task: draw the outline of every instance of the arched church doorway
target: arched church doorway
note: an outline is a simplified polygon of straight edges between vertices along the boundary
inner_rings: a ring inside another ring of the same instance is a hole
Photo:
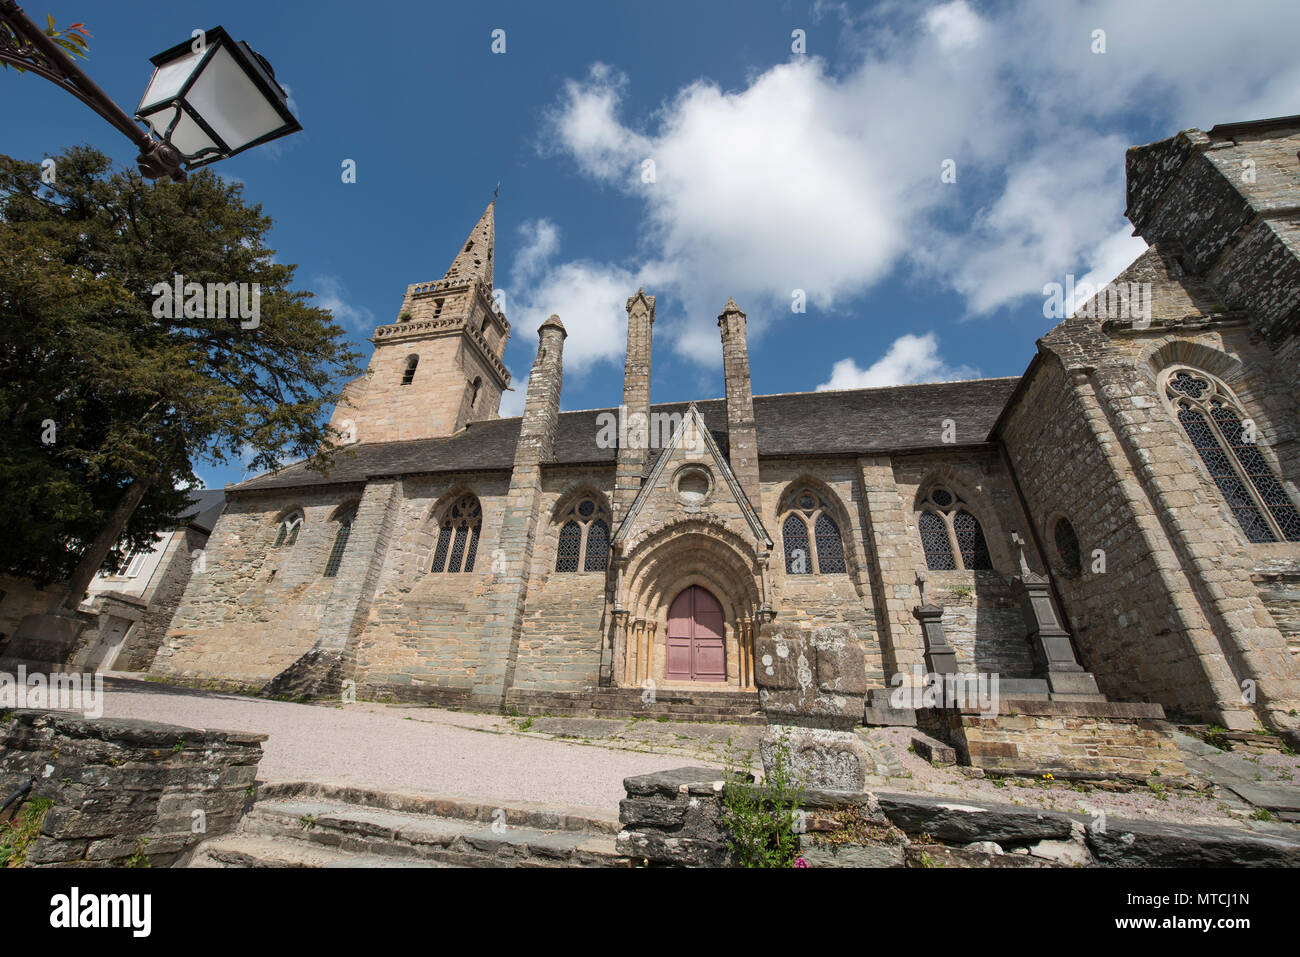
[[[721,604],[711,593],[702,587],[693,585],[682,591],[673,601],[669,608],[666,644],[666,679],[717,682],[726,681],[726,658],[724,633],[724,617]]]

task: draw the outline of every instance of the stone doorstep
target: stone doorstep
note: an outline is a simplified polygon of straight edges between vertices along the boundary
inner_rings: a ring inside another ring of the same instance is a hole
[[[552,831],[509,825],[500,832],[478,820],[450,819],[311,800],[274,800],[259,802],[245,818],[238,833],[201,845],[190,866],[204,866],[204,857],[232,866],[380,866],[445,865],[485,866],[530,862],[532,866],[620,866],[625,863],[616,853],[614,836],[580,831]],[[251,855],[239,842],[253,842]],[[303,818],[310,818],[310,826],[304,826]]]
[[[616,834],[619,829],[617,813],[605,809],[579,806],[563,807],[534,802],[495,802],[488,799],[431,796],[412,792],[380,791],[358,787],[312,782],[258,783],[257,802],[291,799],[336,807],[344,806],[478,822],[493,822],[495,810],[504,810],[506,825],[552,830],[573,831],[598,834]]]
[[[400,860],[382,856],[342,852],[318,845],[309,845],[264,838],[240,836],[225,836],[205,842],[188,866],[198,868],[225,867],[253,868],[326,868],[330,867],[383,868],[449,867],[454,865],[428,860]]]

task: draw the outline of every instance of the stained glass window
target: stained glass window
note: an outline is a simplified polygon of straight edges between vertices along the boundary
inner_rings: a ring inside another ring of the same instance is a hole
[[[574,572],[578,571],[582,537],[582,526],[573,519],[565,523],[561,529],[557,551],[556,572]]]
[[[610,537],[609,514],[603,504],[593,495],[582,495],[573,501],[557,515],[557,520],[561,525],[557,541],[557,550],[555,570],[559,572],[604,572],[608,566]]]
[[[304,520],[303,512],[295,511],[285,516],[281,521],[272,547],[290,547],[295,543]]]
[[[783,523],[783,535],[787,574],[812,574],[812,563],[807,524],[803,517],[797,514],[790,514]]]
[[[842,542],[839,528],[832,518],[823,512],[817,516],[815,523],[815,533],[819,570],[822,574],[841,573],[846,571]]]
[[[928,568],[932,570],[951,570],[957,568],[946,524],[942,518],[933,512],[927,511],[921,514],[918,521],[922,542]]]
[[[355,515],[349,514],[339,521],[340,522],[331,551],[328,557],[324,572],[324,577],[336,577],[348,540]]]
[[[799,487],[789,490],[784,497],[782,530],[786,574],[830,574],[845,573],[847,568],[840,526],[830,513],[829,505],[823,496],[812,488]]]
[[[918,524],[927,566],[930,570],[992,570],[992,563],[981,525],[960,497],[947,488],[935,487],[922,500]]]
[[[1178,419],[1206,469],[1250,542],[1300,541],[1300,515],[1260,447],[1260,436],[1252,421],[1243,418],[1240,404],[1225,385],[1206,373],[1188,369],[1177,369],[1166,380],[1166,395],[1174,405]]]
[[[609,550],[609,527],[603,520],[596,520],[588,529],[584,567],[584,571],[605,571],[607,567]]]
[[[476,497],[469,493],[455,502],[447,511],[440,528],[439,535],[435,548],[431,572],[473,572],[481,528],[481,507]]]

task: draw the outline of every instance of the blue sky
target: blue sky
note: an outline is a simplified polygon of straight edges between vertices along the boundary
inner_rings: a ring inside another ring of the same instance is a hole
[[[658,299],[652,392],[656,402],[720,396],[722,381],[716,317],[729,295],[749,314],[752,380],[756,394],[1020,374],[1045,330],[1042,287],[1068,275],[1106,282],[1143,250],[1124,219],[1123,150],[1191,127],[1300,112],[1300,5],[1293,1],[1226,4],[1165,0],[1033,3],[945,2],[471,3],[26,0],[29,15],[85,22],[94,35],[87,70],[130,112],[149,75],[149,56],[218,23],[268,57],[306,130],[218,165],[277,221],[271,243],[362,346],[373,325],[394,321],[407,284],[439,278],[498,184],[496,278],[515,332],[505,355],[517,385],[502,414],[518,414],[541,320],[557,311],[568,328],[564,409],[615,405],[621,395],[624,301],[641,284]],[[0,150],[33,160],[85,142],[132,163],[134,150],[100,118],[41,79],[6,72]],[[209,486],[239,479],[239,469],[205,468]],[[357,161],[357,183],[341,182],[345,159]],[[491,52],[496,29],[505,30],[505,53]],[[791,311],[800,289],[807,311]],[[955,183],[940,175],[950,159]]]

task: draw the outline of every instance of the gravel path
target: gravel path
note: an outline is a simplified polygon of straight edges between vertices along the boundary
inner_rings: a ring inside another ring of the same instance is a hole
[[[365,703],[343,707],[297,704],[185,689],[138,680],[110,679],[106,682],[104,717],[145,719],[195,728],[253,731],[269,734],[258,774],[261,781],[310,781],[426,793],[431,795],[593,807],[615,812],[623,796],[622,778],[697,763],[677,757],[571,744],[504,733],[509,726],[504,717],[412,707],[394,707]]]

